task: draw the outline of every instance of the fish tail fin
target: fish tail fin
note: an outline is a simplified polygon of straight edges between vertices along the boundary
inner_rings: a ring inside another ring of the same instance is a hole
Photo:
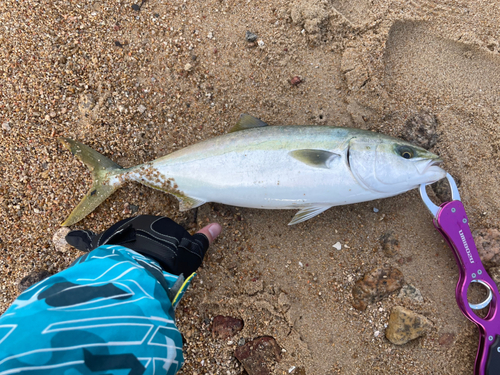
[[[121,183],[110,184],[110,179],[119,175],[124,172],[123,168],[105,156],[85,145],[68,138],[60,138],[59,142],[88,167],[92,173],[93,185],[85,196],[61,225],[64,226],[70,226],[80,221],[96,208],[117,189],[121,186]]]

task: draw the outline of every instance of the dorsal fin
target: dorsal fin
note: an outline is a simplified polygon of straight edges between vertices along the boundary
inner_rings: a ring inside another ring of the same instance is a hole
[[[241,114],[239,119],[237,123],[230,129],[229,133],[236,132],[236,131],[245,130],[253,128],[264,127],[269,125],[265,123],[259,119],[250,115],[246,114]]]

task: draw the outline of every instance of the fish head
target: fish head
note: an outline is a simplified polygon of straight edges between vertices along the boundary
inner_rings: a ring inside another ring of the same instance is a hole
[[[446,172],[438,166],[443,161],[438,155],[399,139],[374,133],[359,136],[352,138],[349,143],[347,160],[351,171],[358,182],[366,189],[382,193],[391,193],[398,194],[415,188],[422,184],[433,183],[445,177]]]

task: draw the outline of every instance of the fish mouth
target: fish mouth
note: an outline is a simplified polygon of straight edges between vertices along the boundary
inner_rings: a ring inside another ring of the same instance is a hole
[[[438,158],[419,163],[417,166],[418,173],[422,175],[427,173],[428,172],[435,172],[439,173],[440,172],[444,172],[444,170],[439,166],[443,163],[442,159],[438,157]]]

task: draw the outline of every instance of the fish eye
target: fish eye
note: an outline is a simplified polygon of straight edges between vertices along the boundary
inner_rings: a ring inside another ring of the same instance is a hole
[[[400,156],[406,159],[410,159],[413,158],[414,154],[414,150],[411,148],[407,146],[401,146],[399,147],[398,148],[398,152]]]

